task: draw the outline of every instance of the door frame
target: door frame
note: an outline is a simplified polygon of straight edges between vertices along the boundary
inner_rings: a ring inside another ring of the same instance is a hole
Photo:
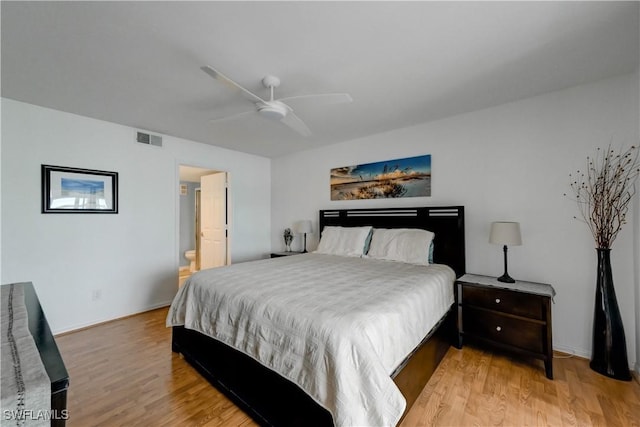
[[[199,250],[200,240],[200,231],[199,233],[200,227],[201,216],[197,213],[200,208],[201,199],[201,189],[196,187],[195,192],[195,209],[196,213],[195,224],[195,229],[194,231],[195,235],[196,265],[196,270],[199,271],[200,269],[200,259],[201,255]]]

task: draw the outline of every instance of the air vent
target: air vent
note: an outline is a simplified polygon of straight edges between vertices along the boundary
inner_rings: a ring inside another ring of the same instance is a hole
[[[141,132],[137,132],[137,142],[144,144],[159,146],[161,147],[162,145],[162,137]]]

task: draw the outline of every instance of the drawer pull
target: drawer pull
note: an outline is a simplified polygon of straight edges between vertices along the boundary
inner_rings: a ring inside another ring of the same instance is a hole
[[[500,298],[496,298],[495,301],[498,305],[501,301]]]
[[[497,326],[496,329],[496,331],[500,332],[502,328],[500,327],[502,326]]]

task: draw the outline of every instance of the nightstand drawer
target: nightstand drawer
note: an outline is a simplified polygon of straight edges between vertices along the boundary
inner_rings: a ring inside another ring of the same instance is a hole
[[[465,306],[463,314],[464,335],[493,341],[537,353],[543,352],[544,332],[546,326],[541,323],[515,318],[510,316],[468,306]]]
[[[545,314],[542,301],[542,297],[534,295],[486,287],[480,287],[464,284],[462,289],[463,295],[464,305],[468,305],[485,308],[497,311],[516,315],[539,320],[545,319]]]

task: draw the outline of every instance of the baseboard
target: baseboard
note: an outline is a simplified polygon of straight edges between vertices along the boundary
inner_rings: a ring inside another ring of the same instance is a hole
[[[590,351],[582,349],[578,349],[560,346],[554,346],[554,352],[562,353],[565,355],[569,355],[585,359],[590,359],[591,355]]]
[[[554,358],[562,358],[575,357],[588,360],[592,359],[590,351],[582,350],[577,350],[566,347],[559,346],[554,346]],[[631,361],[629,368],[633,378],[640,384],[640,362],[634,364]]]
[[[143,313],[161,308],[167,307],[171,305],[172,300],[152,305],[135,312],[125,315],[101,320],[84,324],[75,325],[55,332],[53,333],[54,337],[61,336],[71,333],[76,332],[99,325],[123,319],[137,315]]]

